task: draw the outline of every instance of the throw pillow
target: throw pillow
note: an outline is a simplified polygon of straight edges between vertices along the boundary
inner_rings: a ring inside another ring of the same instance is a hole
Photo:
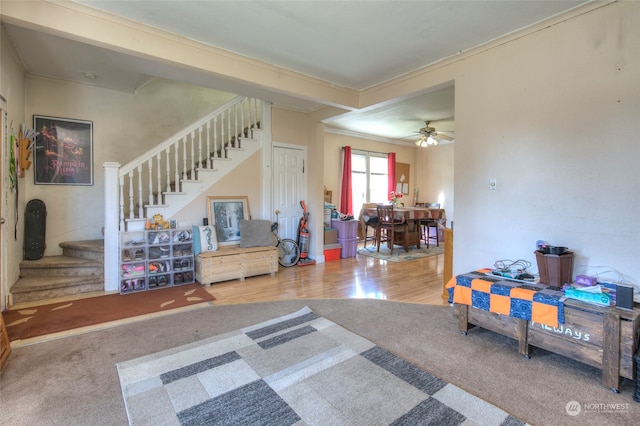
[[[271,222],[267,220],[242,220],[239,222],[240,234],[240,248],[271,246],[275,244],[275,239],[271,229]]]
[[[208,225],[210,226],[192,226],[193,242],[194,256],[204,252],[218,251],[217,233],[214,226]]]

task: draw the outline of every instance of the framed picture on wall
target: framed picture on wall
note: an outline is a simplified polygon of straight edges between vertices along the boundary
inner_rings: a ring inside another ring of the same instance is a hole
[[[209,224],[215,226],[217,236],[218,244],[221,245],[240,244],[240,220],[244,219],[249,220],[250,216],[247,196],[207,196],[208,206]]]
[[[34,160],[34,184],[85,185],[93,185],[93,157],[92,122],[80,120],[34,115],[34,128],[37,133],[35,140],[33,156]]]

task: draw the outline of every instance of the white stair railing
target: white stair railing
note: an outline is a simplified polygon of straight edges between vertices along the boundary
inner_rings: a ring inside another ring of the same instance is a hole
[[[242,149],[242,139],[252,139],[254,130],[260,128],[261,101],[255,98],[237,97],[200,120],[175,134],[129,163],[119,168],[119,228],[124,231],[126,219],[145,218],[144,208],[164,205],[165,194],[181,193],[183,182],[197,181],[198,170],[208,169],[214,170],[218,161],[228,161],[228,151],[234,149]]]

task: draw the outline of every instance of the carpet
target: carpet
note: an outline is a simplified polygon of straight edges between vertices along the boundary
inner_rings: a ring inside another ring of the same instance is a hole
[[[356,252],[361,255],[372,257],[383,260],[397,262],[408,261],[444,253],[444,247],[429,247],[431,248],[422,247],[419,249],[414,247],[409,249],[409,251],[405,253],[404,248],[397,246],[399,247],[394,248],[394,252],[392,256],[388,248],[381,245],[380,252],[377,252],[376,246],[370,246],[363,248],[361,248]]]
[[[198,284],[190,284],[182,286],[171,287],[155,290],[124,295],[113,294],[37,306],[3,312],[10,340],[15,341],[118,320],[169,310],[214,300],[216,299]]]
[[[504,411],[424,371],[305,307],[297,312],[228,333],[117,364],[117,369],[130,425],[151,425],[166,424],[201,425],[258,424],[265,425],[320,424],[349,425],[426,424],[525,424]]]

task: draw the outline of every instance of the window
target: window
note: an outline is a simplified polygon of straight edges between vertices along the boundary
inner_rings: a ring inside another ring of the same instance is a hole
[[[352,197],[354,213],[357,217],[364,203],[384,203],[388,201],[387,186],[388,188],[388,163],[386,154],[352,150]]]

